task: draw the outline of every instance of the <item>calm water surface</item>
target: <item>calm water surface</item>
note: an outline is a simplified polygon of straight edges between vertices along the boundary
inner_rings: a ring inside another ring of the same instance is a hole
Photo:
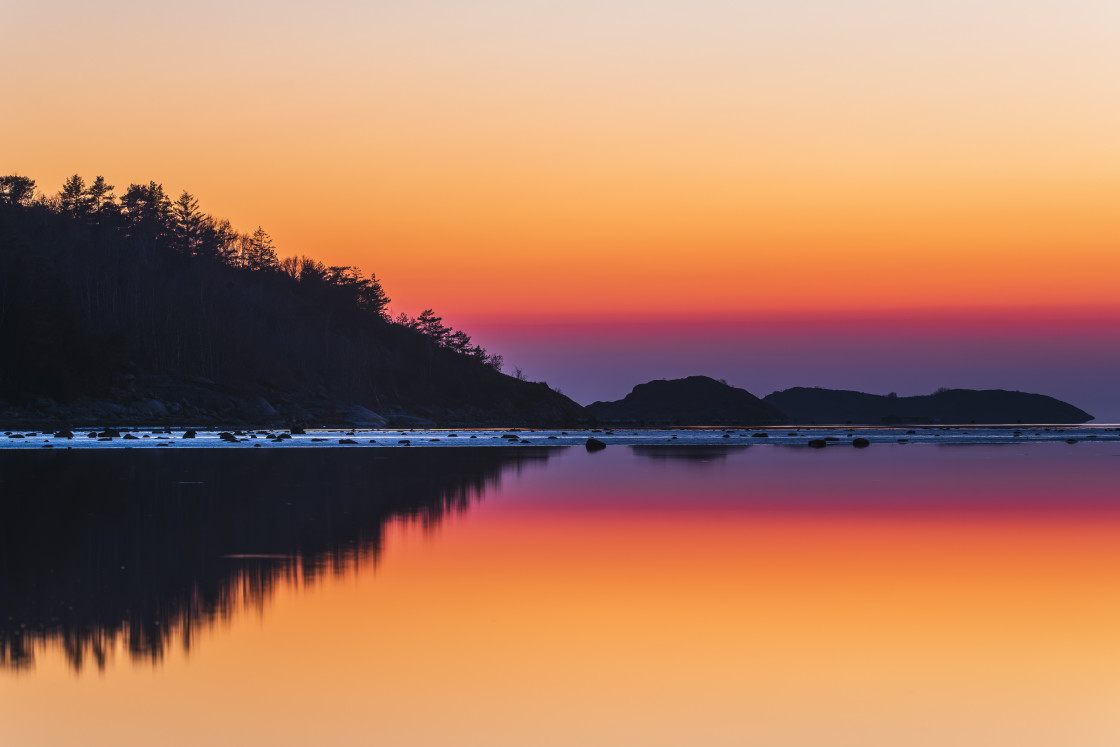
[[[1038,443],[998,446],[876,445],[869,449],[614,446],[593,455],[580,448],[376,450],[0,451],[0,745],[371,745],[1120,745],[1120,443]]]

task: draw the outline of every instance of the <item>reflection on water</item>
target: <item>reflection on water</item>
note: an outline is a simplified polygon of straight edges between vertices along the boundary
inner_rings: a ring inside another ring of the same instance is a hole
[[[103,668],[108,653],[120,640],[134,658],[159,660],[173,637],[189,649],[197,628],[247,607],[260,607],[278,583],[312,583],[324,572],[343,574],[364,560],[375,561],[381,550],[384,524],[401,517],[431,528],[448,512],[461,512],[498,481],[504,468],[546,460],[551,452],[543,449],[450,453],[401,449],[353,454],[330,450],[285,453],[255,452],[240,454],[211,450],[183,452],[0,452],[0,488],[4,513],[0,531],[0,665],[19,668],[31,666],[36,645],[48,640],[59,640],[73,668],[80,669],[91,659]]]
[[[748,448],[744,446],[674,446],[670,445],[658,446],[649,446],[635,445],[629,447],[634,455],[657,461],[669,461],[693,464],[705,464],[724,459],[731,453]]]
[[[863,745],[982,745],[1110,747],[1120,743],[1120,637],[1120,443],[993,446],[874,445],[867,449],[737,448],[657,454],[613,445],[601,452],[449,449],[351,452],[31,453],[0,457],[5,513],[0,530],[0,624],[9,667],[0,671],[0,742],[6,745],[371,745]],[[435,533],[423,528],[470,506]]]

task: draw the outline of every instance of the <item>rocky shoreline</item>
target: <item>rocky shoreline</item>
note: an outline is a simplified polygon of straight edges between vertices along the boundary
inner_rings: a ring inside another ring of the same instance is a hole
[[[929,445],[1095,444],[1115,449],[1120,442],[1120,429],[1114,425],[1074,426],[1046,425],[1022,426],[979,426],[839,428],[818,426],[755,428],[666,428],[627,429],[594,428],[546,429],[515,427],[493,428],[304,428],[296,426],[288,428],[194,428],[174,427],[69,428],[56,430],[13,429],[0,432],[0,450],[168,448],[180,449],[277,448],[340,448],[350,450],[367,448],[556,447],[581,447],[593,452],[615,447],[630,447],[647,456],[671,458],[674,454],[689,458],[762,446],[859,450],[876,446],[897,447]]]
[[[405,408],[394,404],[378,405],[334,399],[325,391],[296,393],[276,391],[246,393],[224,388],[204,380],[189,381],[149,380],[142,382],[131,381],[128,389],[113,389],[107,398],[83,397],[65,403],[42,397],[18,405],[0,403],[0,428],[48,430],[78,427],[161,427],[284,428],[294,426],[351,428],[517,425],[576,425],[580,419],[573,416],[572,408],[542,407],[529,413],[511,403],[492,411],[477,406]]]

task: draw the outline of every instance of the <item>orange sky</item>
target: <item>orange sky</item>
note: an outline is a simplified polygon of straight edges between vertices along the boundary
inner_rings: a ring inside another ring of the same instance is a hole
[[[352,2],[204,2],[172,8],[125,0],[100,4],[47,0],[3,10],[4,46],[21,67],[3,86],[7,115],[0,122],[0,171],[25,173],[53,192],[69,173],[104,174],[119,187],[148,178],[197,193],[206,209],[247,230],[262,224],[284,253],[304,253],[377,272],[400,311],[434,306],[451,320],[488,314],[561,317],[596,310],[634,314],[772,309],[1115,304],[1114,278],[1120,269],[1120,101],[1114,90],[1120,71],[1120,9],[1105,0],[957,1],[908,8],[876,1],[694,4],[675,1],[543,4],[419,2],[400,8]]]

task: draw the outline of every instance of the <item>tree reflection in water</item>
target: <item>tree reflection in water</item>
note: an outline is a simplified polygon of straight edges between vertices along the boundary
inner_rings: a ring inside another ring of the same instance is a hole
[[[23,668],[33,665],[36,647],[58,643],[76,671],[93,662],[102,669],[115,646],[123,644],[135,660],[159,661],[176,640],[188,651],[198,630],[247,606],[263,606],[279,583],[312,583],[324,573],[340,573],[379,557],[386,523],[397,518],[433,527],[449,512],[462,512],[498,483],[504,471],[545,460],[557,450],[526,447],[518,449],[365,449],[125,451],[0,451],[0,666]]]

